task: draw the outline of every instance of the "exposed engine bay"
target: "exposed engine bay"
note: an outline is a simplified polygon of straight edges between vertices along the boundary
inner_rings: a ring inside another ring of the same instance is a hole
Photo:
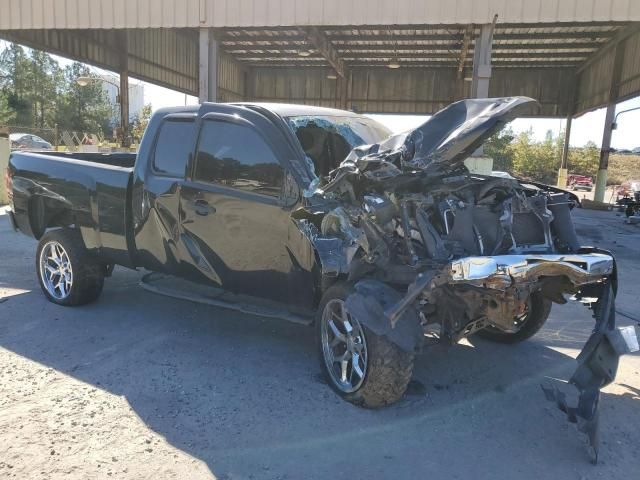
[[[582,301],[594,310],[597,326],[582,358],[593,378],[586,384],[571,380],[581,391],[579,422],[597,456],[595,409],[598,390],[612,380],[610,373],[617,368],[617,355],[608,355],[604,361],[592,361],[597,350],[610,347],[616,334],[611,306],[616,288],[615,260],[608,252],[580,246],[569,212],[577,203],[573,195],[554,188],[513,179],[471,174],[463,163],[485,140],[515,116],[520,106],[529,106],[533,100],[522,97],[513,98],[460,101],[441,111],[416,130],[393,136],[381,143],[355,148],[308,196],[308,205],[294,214],[295,221],[314,246],[323,279],[346,278],[355,285],[356,292],[345,301],[349,311],[375,333],[386,336],[406,351],[414,351],[435,342],[452,344],[469,335],[488,330],[505,334],[517,334],[534,300],[545,305],[566,303],[565,294]],[[621,341],[616,343],[618,355],[635,346]],[[548,398],[557,399],[553,390],[545,389]]]
[[[507,332],[514,331],[514,318],[525,313],[530,293],[544,288],[553,299],[563,303],[561,292],[576,293],[576,285],[544,274],[519,282],[500,276],[469,282],[455,282],[452,275],[456,259],[472,257],[518,256],[577,252],[580,246],[570,221],[571,200],[567,194],[546,191],[532,185],[521,185],[517,180],[479,176],[463,171],[434,176],[420,170],[390,176],[380,175],[399,167],[387,160],[359,158],[355,161],[347,160],[334,174],[334,178],[322,188],[328,205],[340,204],[334,208],[324,210],[316,207],[307,218],[300,219],[301,226],[314,241],[325,276],[347,275],[350,281],[375,280],[400,290],[425,286],[414,300],[419,300],[421,323],[440,327],[438,332],[429,332],[441,340],[454,341],[489,325]],[[403,312],[397,310],[391,321],[394,325]]]

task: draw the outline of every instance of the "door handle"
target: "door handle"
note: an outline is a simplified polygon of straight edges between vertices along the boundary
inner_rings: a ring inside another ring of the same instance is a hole
[[[195,213],[198,215],[202,216],[206,216],[210,213],[215,213],[215,208],[210,206],[208,202],[202,199],[199,199],[194,202],[195,208]]]

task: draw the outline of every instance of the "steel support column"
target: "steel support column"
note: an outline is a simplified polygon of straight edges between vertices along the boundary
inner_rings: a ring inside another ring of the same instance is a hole
[[[121,41],[119,81],[120,85],[119,92],[120,114],[120,126],[121,130],[120,134],[121,146],[127,149],[130,145],[129,112],[129,94],[128,47],[128,35],[126,30],[122,34]]]
[[[489,83],[491,76],[491,62],[493,33],[495,26],[495,22],[490,24],[485,24],[480,26],[480,34],[475,40],[473,63],[473,71],[471,93],[471,98],[487,98],[489,95]]]
[[[337,94],[338,102],[337,108],[344,109],[348,109],[348,91],[349,73],[343,77],[338,77],[336,86],[337,90]]]
[[[218,67],[218,42],[214,37],[212,28],[201,28],[199,32],[199,99],[200,103],[209,101],[213,102],[217,101]]]
[[[557,186],[564,189],[567,185],[568,171],[568,157],[570,146],[570,138],[573,115],[571,111],[567,116],[565,128],[565,134],[560,168],[558,172]]]
[[[603,202],[605,195],[611,142],[617,99],[618,99],[620,82],[624,56],[625,42],[619,42],[615,48],[615,54],[610,83],[607,107],[599,163],[599,169],[597,174],[595,187],[594,200],[598,202]]]
[[[491,62],[493,35],[496,19],[495,17],[493,23],[489,24],[484,24],[480,26],[480,35],[475,39],[473,63],[473,69],[471,91],[471,98],[488,98],[489,94],[489,84],[491,76]],[[482,145],[473,154],[474,157],[483,157],[484,151]],[[492,168],[493,163],[490,159],[491,167]],[[489,165],[485,168],[489,169]]]
[[[565,134],[561,159],[561,164],[558,172],[557,187],[564,188],[567,186],[568,174],[568,157],[570,149],[570,139],[572,122],[576,109],[576,105],[578,97],[579,85],[579,76],[575,75],[573,78],[574,87],[572,93],[568,98],[566,124],[565,125]]]

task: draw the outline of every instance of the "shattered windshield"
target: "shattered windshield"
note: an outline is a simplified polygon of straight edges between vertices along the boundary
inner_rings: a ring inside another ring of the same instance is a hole
[[[292,116],[287,119],[298,139],[309,160],[313,163],[315,174],[319,177],[324,177],[344,160],[354,147],[377,143],[388,137],[391,133],[388,129],[374,120],[367,117],[351,116],[330,116],[306,115],[304,116]]]

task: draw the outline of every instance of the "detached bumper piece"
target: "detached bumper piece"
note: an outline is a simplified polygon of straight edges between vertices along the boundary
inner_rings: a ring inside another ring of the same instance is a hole
[[[568,421],[576,425],[578,430],[586,441],[588,453],[593,464],[597,464],[599,447],[599,410],[600,390],[614,380],[621,355],[638,351],[638,336],[634,326],[615,328],[615,296],[610,282],[605,282],[600,287],[601,292],[596,302],[591,305],[596,321],[594,330],[577,359],[578,367],[569,381],[578,391],[578,401],[576,406],[568,405],[567,394],[554,385],[541,385],[547,400],[556,403],[560,410],[566,413]]]

